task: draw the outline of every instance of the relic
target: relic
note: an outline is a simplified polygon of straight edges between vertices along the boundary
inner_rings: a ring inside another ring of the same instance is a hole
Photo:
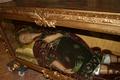
[[[106,65],[101,65],[101,63],[104,64],[109,64],[114,62],[115,63],[119,63],[119,61],[116,61],[120,59],[116,56],[111,55],[111,58],[110,56],[110,52],[109,50],[105,50],[101,51],[101,49],[97,47],[92,48],[92,49],[87,45],[85,41],[81,40],[83,39],[77,36],[77,35],[72,33],[59,30],[53,30],[49,29],[47,30],[48,31],[44,30],[38,33],[31,33],[29,32],[25,33],[20,33],[18,38],[21,43],[21,44],[26,45],[27,43],[27,47],[22,48],[18,48],[16,49],[17,55],[25,56],[26,59],[31,56],[32,58],[31,57],[28,61],[37,63],[39,66],[44,67],[51,68],[63,73],[68,74],[77,78],[77,79],[82,77],[85,78],[89,78],[94,75],[103,74],[108,74],[107,72],[110,72],[109,74],[113,74],[113,69],[112,69],[109,71],[108,70]],[[114,70],[117,75],[119,72],[119,70]],[[32,61],[35,60],[36,58],[36,61]]]
[[[8,48],[6,51],[9,52],[13,59],[14,59],[8,67],[9,71],[15,70],[19,71],[19,75],[23,75],[26,69],[25,65],[30,68],[40,72],[47,78],[54,80],[90,80],[95,78],[95,80],[104,80],[104,78],[110,80],[119,80],[120,71],[119,67],[120,67],[120,40],[120,14],[119,16],[120,9],[119,4],[119,0],[115,1],[111,0],[104,1],[96,0],[68,0],[54,0],[50,1],[38,0],[31,0],[29,3],[29,0],[12,0],[11,2],[0,4],[0,13],[1,17],[0,22],[0,34],[1,32],[3,37]],[[19,66],[13,63],[15,60],[19,65]]]

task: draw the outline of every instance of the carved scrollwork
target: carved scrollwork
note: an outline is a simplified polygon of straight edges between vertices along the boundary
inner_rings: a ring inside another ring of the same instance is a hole
[[[12,19],[25,21],[34,22],[38,25],[48,27],[63,26],[73,28],[82,29],[98,32],[107,33],[111,34],[120,35],[120,14],[118,13],[102,12],[88,11],[78,10],[62,9],[56,9],[52,8],[54,9],[48,8],[33,8],[17,7],[9,8],[3,7],[0,11],[1,17],[8,19]],[[82,24],[86,26],[87,27],[83,27],[81,26]],[[101,29],[100,27],[101,25]]]
[[[47,19],[43,16],[45,15],[39,15],[39,14],[35,12],[36,13],[33,13],[32,17],[35,18],[34,22],[38,25],[47,27],[51,27],[55,28],[56,20],[45,20]]]
[[[120,26],[120,15],[116,13],[99,12],[89,11],[73,10],[57,9],[41,8],[23,8],[25,9],[19,8],[15,8],[11,9],[3,8],[2,11],[0,11],[1,12],[16,14],[24,14],[22,15],[27,14],[25,15],[30,14],[31,16],[29,17],[33,17],[35,19],[34,22],[39,25],[42,25],[50,27],[55,27],[56,22],[60,20],[65,21],[70,21],[85,22],[95,24],[102,24],[111,25]]]

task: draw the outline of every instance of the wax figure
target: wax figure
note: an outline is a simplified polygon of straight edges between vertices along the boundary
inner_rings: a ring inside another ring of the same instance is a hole
[[[114,69],[114,72],[113,69],[110,69],[110,71],[108,71],[108,67],[106,64],[114,63],[118,63],[120,62],[120,58],[117,56],[110,54],[109,50],[105,50],[101,51],[101,49],[96,47],[94,48],[89,48],[89,46],[79,37],[73,33],[57,30],[44,30],[40,32],[28,32],[30,31],[20,33],[18,38],[20,43],[24,45],[29,44],[33,42],[34,42],[33,47],[33,52],[34,56],[38,62],[39,65],[43,67],[50,68],[57,70],[60,72],[71,75],[72,76],[78,79],[82,77],[81,76],[84,78],[88,78],[92,75],[105,74],[113,74],[113,72],[117,74],[119,73],[119,69]]]

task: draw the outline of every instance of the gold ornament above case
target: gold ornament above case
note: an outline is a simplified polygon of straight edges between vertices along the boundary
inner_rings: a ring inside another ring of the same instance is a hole
[[[27,21],[31,22],[35,22],[36,24],[42,26],[40,25],[51,27],[60,26],[74,28],[86,30],[98,32],[107,33],[116,35],[120,35],[120,14],[118,13],[104,12],[90,11],[70,9],[66,9],[52,8],[29,7],[1,7],[0,10],[1,17],[3,18],[17,20]]]

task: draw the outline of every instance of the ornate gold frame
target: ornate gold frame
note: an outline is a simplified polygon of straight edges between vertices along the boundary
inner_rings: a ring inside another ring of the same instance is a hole
[[[101,12],[90,11],[76,10],[65,9],[45,8],[36,8],[20,7],[3,7],[1,8],[0,9],[0,13],[2,18],[18,20],[33,22],[34,22],[39,25],[42,25],[50,27],[60,26],[72,28],[87,30],[92,31],[104,33],[107,33],[116,35],[120,35],[120,14],[118,13]]]
[[[16,7],[1,7],[0,9],[0,13],[1,19],[6,19],[17,20],[31,22],[35,22],[36,24],[41,26],[42,25],[46,27],[57,27],[61,26],[66,27],[80,29],[92,31],[111,34],[118,35],[120,35],[120,14],[118,13],[99,12],[92,11],[74,10],[66,9],[44,8],[34,8]],[[57,80],[74,80],[70,77],[68,77],[63,75],[59,73],[53,72],[55,71],[50,71],[46,69],[30,63],[15,57],[14,52],[15,51],[10,50],[12,54],[12,55],[15,59],[23,64],[24,64],[33,69],[41,72],[46,76],[52,79]],[[7,44],[8,43],[10,42],[6,40]],[[6,25],[2,25],[3,27]],[[5,36],[4,32],[3,30],[3,33]],[[1,26],[0,28],[2,28]]]

